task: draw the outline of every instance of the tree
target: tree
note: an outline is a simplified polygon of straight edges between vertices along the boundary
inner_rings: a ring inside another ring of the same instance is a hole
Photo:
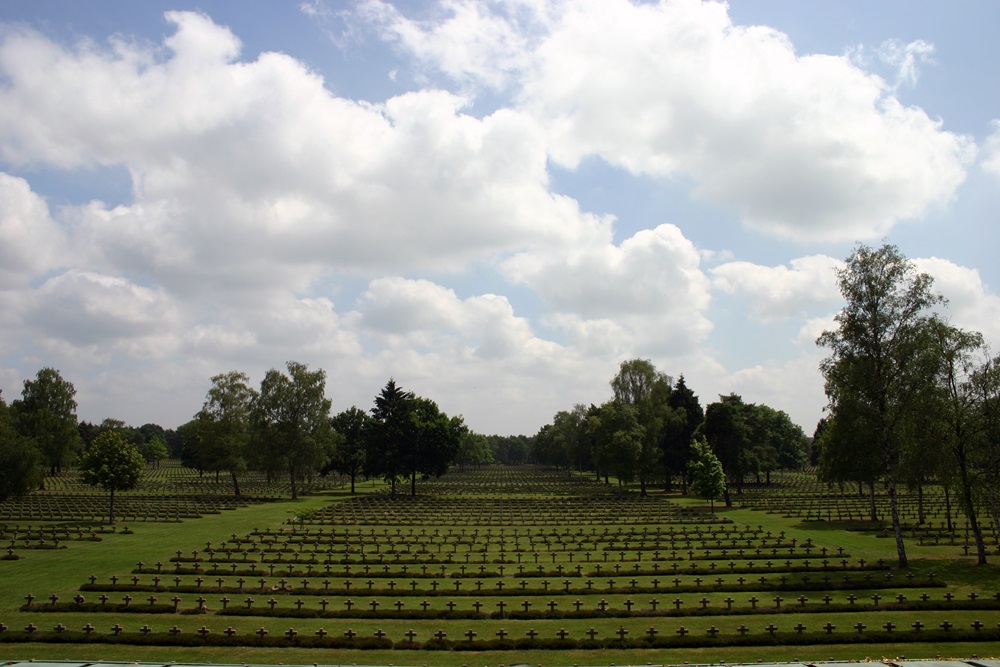
[[[581,441],[583,440],[581,432],[583,419],[580,405],[571,411],[564,410],[558,412],[554,417],[548,434],[550,438],[549,455],[552,462],[567,469],[567,474],[571,474],[574,464],[578,462],[580,457],[579,452]]]
[[[397,480],[407,472],[404,460],[406,444],[409,437],[410,413],[415,396],[410,392],[403,391],[391,377],[375,400],[375,405],[371,411],[373,420],[371,437],[368,442],[369,447],[366,458],[366,469],[369,475],[381,477],[390,483],[390,494],[395,496]]]
[[[750,404],[749,408],[750,442],[750,450],[749,455],[752,461],[749,471],[755,473],[759,477],[761,472],[766,475],[766,482],[770,484],[770,472],[779,469],[799,469],[806,462],[808,441],[800,426],[794,423],[786,413],[762,404]]]
[[[376,398],[372,414],[373,420],[367,460],[370,473],[385,478],[391,484],[391,493],[395,495],[396,482],[401,478],[410,479],[411,495],[416,495],[416,479],[418,475],[439,477],[446,472],[457,456],[461,440],[468,431],[461,417],[450,418],[440,410],[435,402],[403,390],[391,379]]]
[[[158,435],[154,435],[150,440],[140,445],[139,449],[145,461],[158,467],[160,461],[169,458],[169,452],[165,440]]]
[[[697,396],[687,385],[682,373],[671,390],[668,404],[674,411],[673,418],[665,421],[662,443],[666,488],[670,491],[672,476],[680,475],[683,490],[686,494],[689,477],[688,464],[692,457],[692,444],[694,435],[704,418],[704,411]]]
[[[619,371],[610,382],[616,402],[635,407],[637,421],[642,430],[636,470],[636,475],[640,483],[640,494],[645,497],[647,483],[660,466],[661,456],[660,440],[664,422],[671,410],[669,403],[671,378],[659,372],[649,360],[633,359],[621,363]],[[623,436],[623,442],[632,443],[637,431]]]
[[[273,368],[266,373],[253,403],[253,422],[258,442],[266,448],[272,461],[280,462],[288,473],[292,499],[298,499],[298,481],[304,476],[310,476],[328,460],[333,450],[334,440],[330,417],[331,403],[325,396],[326,373],[321,369],[309,371],[307,365],[289,360],[287,364],[288,376]]]
[[[10,410],[0,394],[0,501],[25,495],[40,484],[43,478],[40,454],[28,439],[18,433]]]
[[[468,430],[461,438],[457,455],[455,460],[458,464],[460,470],[464,470],[465,465],[474,465],[478,467],[484,464],[492,463],[494,460],[493,453],[485,436]]]
[[[695,495],[710,500],[711,513],[714,517],[714,500],[723,494],[725,487],[725,474],[720,460],[716,457],[708,443],[702,438],[697,438],[692,443],[691,450],[692,456],[688,466],[691,479],[691,489]]]
[[[200,424],[197,457],[199,470],[229,471],[235,496],[241,496],[238,475],[247,469],[247,449],[251,438],[250,417],[256,394],[249,384],[249,379],[243,372],[231,371],[211,378],[212,385],[208,391],[202,408],[196,416]]]
[[[522,435],[502,436],[494,434],[486,437],[495,460],[508,465],[515,465],[522,464],[528,459],[532,438]]]
[[[356,406],[352,407],[334,416],[332,422],[332,427],[340,436],[333,457],[323,471],[335,470],[350,477],[351,493],[354,494],[356,478],[365,468],[368,440],[371,429],[371,417],[365,412]]]
[[[897,490],[905,465],[906,439],[922,394],[935,370],[928,367],[922,332],[933,317],[929,310],[945,300],[932,291],[932,277],[922,273],[893,246],[887,244],[875,250],[860,243],[837,274],[840,291],[847,304],[836,317],[837,328],[823,333],[816,342],[831,351],[821,364],[830,413],[836,421],[838,433],[852,433],[851,440],[861,438],[873,452],[877,473],[883,480],[889,496],[890,510],[900,567],[906,567],[907,561],[900,520]],[[831,436],[828,446],[839,447],[839,441]]]
[[[749,407],[739,395],[731,394],[726,396],[720,396],[720,401],[707,405],[704,421],[700,429],[700,433],[708,443],[720,461],[726,476],[726,482],[723,492],[726,507],[732,507],[731,484],[736,484],[738,493],[742,493],[744,478],[748,468],[748,456],[751,433],[748,421]]]
[[[416,479],[418,474],[424,477],[439,477],[446,472],[457,456],[461,440],[469,431],[461,417],[450,417],[441,411],[435,402],[429,399],[417,397],[410,413],[410,445],[404,461],[411,484],[411,495],[416,496]]]
[[[16,414],[19,431],[31,440],[39,450],[50,474],[55,474],[70,463],[79,449],[80,438],[77,421],[75,395],[76,391],[73,384],[63,379],[57,370],[46,367],[38,371],[34,380],[25,380],[21,400],[12,402],[12,407]]]
[[[976,394],[979,414],[982,426],[982,438],[977,449],[976,463],[983,482],[978,488],[978,500],[985,505],[994,525],[996,543],[1000,546],[1000,476],[1000,356],[995,356],[985,361],[973,374],[972,387]]]
[[[640,423],[639,410],[634,405],[612,401],[608,409],[604,411],[605,417],[603,421],[609,446],[610,472],[619,479],[619,484],[631,484],[640,474],[644,444],[648,441],[645,427]]]
[[[117,491],[125,491],[135,488],[140,480],[146,464],[136,446],[126,442],[115,430],[106,430],[95,439],[80,461],[80,469],[83,481],[93,486],[99,486],[109,492],[109,523],[114,523],[114,496]]]
[[[958,486],[960,506],[967,519],[977,550],[977,565],[987,564],[986,548],[976,500],[980,488],[985,482],[984,472],[988,468],[985,445],[988,437],[987,422],[983,419],[982,390],[980,370],[984,367],[985,344],[981,334],[963,331],[938,321],[931,329],[930,342],[940,359],[934,400],[922,411],[927,433],[943,455],[935,462],[944,467],[940,476],[947,478],[950,470]]]

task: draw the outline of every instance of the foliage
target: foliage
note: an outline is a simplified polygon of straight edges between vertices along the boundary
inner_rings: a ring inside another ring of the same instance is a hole
[[[275,369],[268,370],[262,381],[259,393],[255,396],[251,411],[256,443],[266,454],[266,461],[270,466],[278,462],[288,472],[293,500],[298,497],[297,483],[302,476],[310,476],[329,458],[334,448],[335,437],[330,420],[331,401],[325,397],[326,374],[323,370],[309,371],[307,365],[289,360],[287,364],[288,376]]]
[[[77,426],[75,388],[71,383],[63,379],[57,370],[46,367],[38,371],[34,380],[25,380],[21,400],[14,400],[11,406],[16,414],[18,428],[22,435],[31,439],[40,452],[51,474],[55,474],[71,462],[79,450],[80,438]]]
[[[139,446],[140,452],[147,463],[158,465],[159,462],[169,458],[169,452],[165,440],[158,435],[153,435],[150,440],[143,443]]]
[[[942,298],[931,291],[932,278],[922,273],[893,246],[887,244],[875,250],[859,243],[838,274],[839,288],[847,304],[836,317],[837,328],[823,333],[816,343],[830,350],[830,355],[821,364],[830,411],[838,426],[828,440],[828,447],[857,449],[858,445],[870,449],[877,474],[883,479],[890,494],[892,518],[900,567],[907,565],[897,502],[897,486],[905,472],[909,432],[921,401],[920,395],[930,387],[927,378],[933,374],[933,367],[928,368],[924,331],[934,318],[929,309],[944,302]],[[835,436],[846,433],[853,435],[842,439]]]
[[[485,436],[495,461],[509,465],[515,465],[524,463],[528,461],[534,438],[524,435],[515,435],[503,436],[494,434]]]
[[[110,497],[109,508],[109,523],[114,523],[114,495],[116,491],[124,491],[134,488],[138,483],[145,467],[145,462],[135,446],[126,442],[115,430],[106,430],[95,439],[80,461],[80,469],[84,482],[93,486],[99,486],[109,492]]]
[[[247,451],[250,440],[250,414],[256,395],[244,373],[232,371],[211,377],[212,385],[207,394],[202,408],[196,416],[199,437],[194,443],[193,451],[189,449],[189,459],[199,470],[228,471],[232,480],[234,495],[240,496],[238,474],[247,470]]]
[[[460,469],[464,469],[465,465],[473,465],[478,466],[494,462],[493,453],[486,437],[480,434],[469,431],[461,437],[458,451],[455,462],[459,464]]]
[[[674,411],[673,417],[665,422],[663,436],[661,443],[666,481],[668,490],[672,476],[679,475],[685,488],[689,480],[688,463],[692,458],[692,440],[696,431],[704,419],[704,411],[697,396],[687,385],[682,373],[670,392],[668,404]]]
[[[367,413],[355,406],[333,416],[332,427],[340,437],[332,457],[321,472],[335,471],[349,475],[352,495],[356,490],[356,478],[365,468],[369,437],[372,425],[371,418]]]
[[[28,439],[20,435],[15,427],[13,415],[0,395],[0,501],[22,496],[38,486],[43,478],[40,454]]]
[[[411,495],[416,495],[416,475],[440,477],[446,471],[458,453],[461,440],[468,431],[461,417],[450,418],[440,410],[435,402],[402,390],[391,378],[375,400],[366,461],[368,474],[385,478],[391,484],[391,494],[395,494],[397,480],[410,479]]]
[[[918,429],[936,445],[932,450],[940,455],[920,457],[936,467],[941,479],[957,483],[959,504],[966,517],[975,542],[978,564],[985,566],[987,553],[977,500],[989,488],[988,471],[990,467],[991,451],[985,407],[991,399],[998,397],[985,381],[987,376],[982,371],[989,366],[982,334],[963,331],[942,322],[933,322],[928,329],[930,352],[938,357],[939,363],[935,379],[936,391],[920,411]]]
[[[700,434],[705,438],[720,461],[728,480],[723,493],[727,508],[732,506],[730,484],[736,484],[741,493],[744,479],[749,467],[748,458],[751,440],[751,431],[749,421],[749,407],[739,395],[731,394],[727,396],[720,396],[720,400],[707,406]]]
[[[688,465],[691,479],[691,489],[696,495],[711,500],[711,510],[714,516],[714,499],[721,497],[725,489],[725,474],[721,463],[703,437],[693,440],[691,448],[692,458]]]
[[[390,378],[386,385],[375,399],[371,414],[373,420],[366,458],[366,470],[369,475],[381,477],[391,484],[391,493],[395,495],[397,479],[406,475],[407,470],[404,458],[409,436],[410,412],[415,396],[411,392],[407,392],[397,385],[394,379]]]
[[[636,414],[636,425],[630,425],[615,438],[615,443],[620,446],[627,457],[634,462],[634,473],[640,484],[640,492],[644,497],[647,492],[647,483],[660,467],[662,452],[660,444],[664,423],[671,415],[672,409],[669,405],[671,379],[657,370],[650,360],[632,359],[621,363],[618,372],[610,383],[617,403],[634,407]]]

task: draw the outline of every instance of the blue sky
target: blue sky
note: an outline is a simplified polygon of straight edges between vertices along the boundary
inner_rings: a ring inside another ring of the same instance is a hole
[[[212,375],[241,369],[257,383],[267,369],[294,360],[325,369],[335,410],[368,406],[389,376],[485,433],[533,433],[559,410],[610,398],[608,382],[623,359],[646,357],[673,378],[681,374],[706,403],[729,391],[787,412],[811,434],[824,403],[815,339],[841,306],[833,273],[856,242],[892,242],[935,279],[953,323],[1000,340],[996,211],[1000,209],[1000,62],[988,33],[1000,19],[997,3],[766,1],[720,3],[532,0],[421,2],[42,2],[0,2],[0,389],[9,401],[41,366],[57,367],[77,388],[80,417],[178,426],[199,410]]]

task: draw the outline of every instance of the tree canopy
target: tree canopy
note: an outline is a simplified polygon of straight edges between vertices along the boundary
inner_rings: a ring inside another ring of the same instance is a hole
[[[325,397],[326,374],[321,368],[310,372],[307,365],[290,360],[287,364],[288,375],[273,368],[266,373],[253,403],[253,421],[258,444],[267,454],[268,462],[281,464],[288,473],[292,498],[298,498],[297,484],[302,476],[311,476],[333,453],[335,438],[330,419],[331,401]]]
[[[73,461],[80,447],[77,414],[76,391],[73,384],[63,379],[58,370],[47,367],[39,370],[34,380],[25,380],[21,400],[13,401],[12,408],[16,414],[19,431],[36,445],[50,474],[54,474]]]
[[[907,435],[916,416],[922,393],[929,388],[928,378],[934,375],[935,361],[927,352],[925,329],[936,318],[931,309],[945,300],[932,291],[932,277],[921,272],[891,244],[874,249],[860,243],[837,274],[839,287],[846,304],[835,319],[837,327],[822,334],[816,342],[831,351],[820,367],[824,377],[829,411],[837,425],[827,442],[833,447],[861,444],[871,449],[876,473],[883,479],[889,495],[891,515],[900,567],[907,566],[896,488],[905,474]]]
[[[44,477],[41,467],[41,456],[29,439],[21,435],[17,430],[12,413],[0,394],[0,501],[22,496],[38,486]]]
[[[83,481],[93,486],[99,486],[109,492],[109,523],[114,523],[114,497],[116,492],[129,490],[135,487],[140,480],[145,466],[145,462],[136,446],[127,442],[114,430],[106,430],[95,439],[80,460],[80,469]]]

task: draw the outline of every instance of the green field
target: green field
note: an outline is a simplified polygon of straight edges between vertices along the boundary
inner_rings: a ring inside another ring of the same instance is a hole
[[[947,509],[933,488],[923,494],[925,521],[907,528],[911,566],[905,573],[892,569],[895,547],[882,528],[854,517],[857,497],[820,487],[805,473],[777,475],[774,485],[748,489],[739,507],[710,513],[702,501],[659,493],[645,497],[558,470],[492,466],[418,483],[418,496],[390,498],[382,487],[365,482],[356,497],[326,480],[297,502],[281,499],[281,485],[247,484],[248,497],[234,503],[226,486],[168,465],[124,501],[125,518],[113,531],[95,525],[93,513],[105,499],[66,479],[48,489],[35,507],[0,505],[3,546],[13,559],[0,560],[0,650],[6,659],[86,659],[231,663],[453,665],[526,663],[549,665],[646,664],[994,656],[1000,654],[1000,573],[994,565],[976,568],[966,552],[963,524],[954,517],[950,529],[941,513]]]

